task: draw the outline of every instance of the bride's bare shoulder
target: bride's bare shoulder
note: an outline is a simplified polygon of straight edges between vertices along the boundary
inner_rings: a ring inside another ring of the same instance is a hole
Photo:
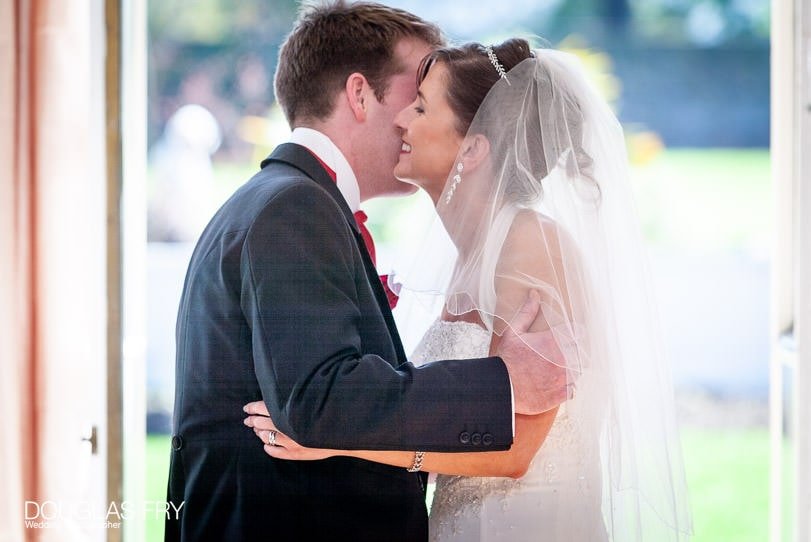
[[[557,222],[550,217],[542,213],[527,209],[519,211],[512,222],[505,241],[505,249],[502,254],[502,258],[521,257],[525,258],[534,255],[543,255],[547,257],[552,253],[559,254],[561,243],[566,241],[566,234],[562,230]]]

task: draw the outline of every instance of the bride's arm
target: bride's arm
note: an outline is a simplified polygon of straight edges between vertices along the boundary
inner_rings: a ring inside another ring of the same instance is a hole
[[[487,452],[450,453],[427,452],[424,456],[420,470],[437,473],[470,476],[493,476],[518,478],[525,474],[531,461],[552,425],[557,408],[539,415],[533,416],[516,415],[514,444],[509,451]],[[415,451],[405,451],[332,450],[305,448],[278,431],[270,418],[266,416],[267,411],[262,401],[246,405],[246,411],[251,415],[246,420],[246,425],[253,427],[262,442],[267,443],[270,430],[276,430],[275,446],[265,445],[265,450],[271,457],[290,460],[314,460],[337,456],[353,457],[366,460],[406,468],[412,467],[415,457]]]
[[[551,428],[557,408],[535,416],[516,415],[516,421],[514,443],[510,450],[493,452],[445,453],[425,452],[421,470],[434,473],[471,476],[505,477],[520,478],[527,472],[530,463]],[[342,451],[341,455],[407,468],[413,465],[415,452]]]

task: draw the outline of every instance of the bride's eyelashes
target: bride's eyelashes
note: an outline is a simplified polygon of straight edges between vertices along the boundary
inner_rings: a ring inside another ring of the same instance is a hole
[[[422,115],[425,111],[423,107],[418,105],[414,107],[414,111],[418,114]]]

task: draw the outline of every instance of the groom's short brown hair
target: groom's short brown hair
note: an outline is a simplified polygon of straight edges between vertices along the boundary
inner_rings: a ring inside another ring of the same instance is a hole
[[[394,63],[394,49],[400,39],[414,37],[433,47],[441,46],[444,41],[439,27],[403,10],[368,2],[349,3],[343,0],[339,0],[320,5],[305,3],[300,12],[294,28],[281,46],[275,78],[276,99],[281,106],[290,125],[294,127],[303,120],[322,120],[331,114],[337,94],[342,90],[348,75],[357,72],[363,74],[374,91],[378,100],[383,101],[390,77],[406,68]]]

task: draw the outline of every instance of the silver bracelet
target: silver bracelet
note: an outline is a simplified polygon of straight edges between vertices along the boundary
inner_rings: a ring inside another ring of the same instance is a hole
[[[417,472],[421,470],[423,460],[425,455],[424,450],[415,452],[413,465],[406,470],[409,472]]]

